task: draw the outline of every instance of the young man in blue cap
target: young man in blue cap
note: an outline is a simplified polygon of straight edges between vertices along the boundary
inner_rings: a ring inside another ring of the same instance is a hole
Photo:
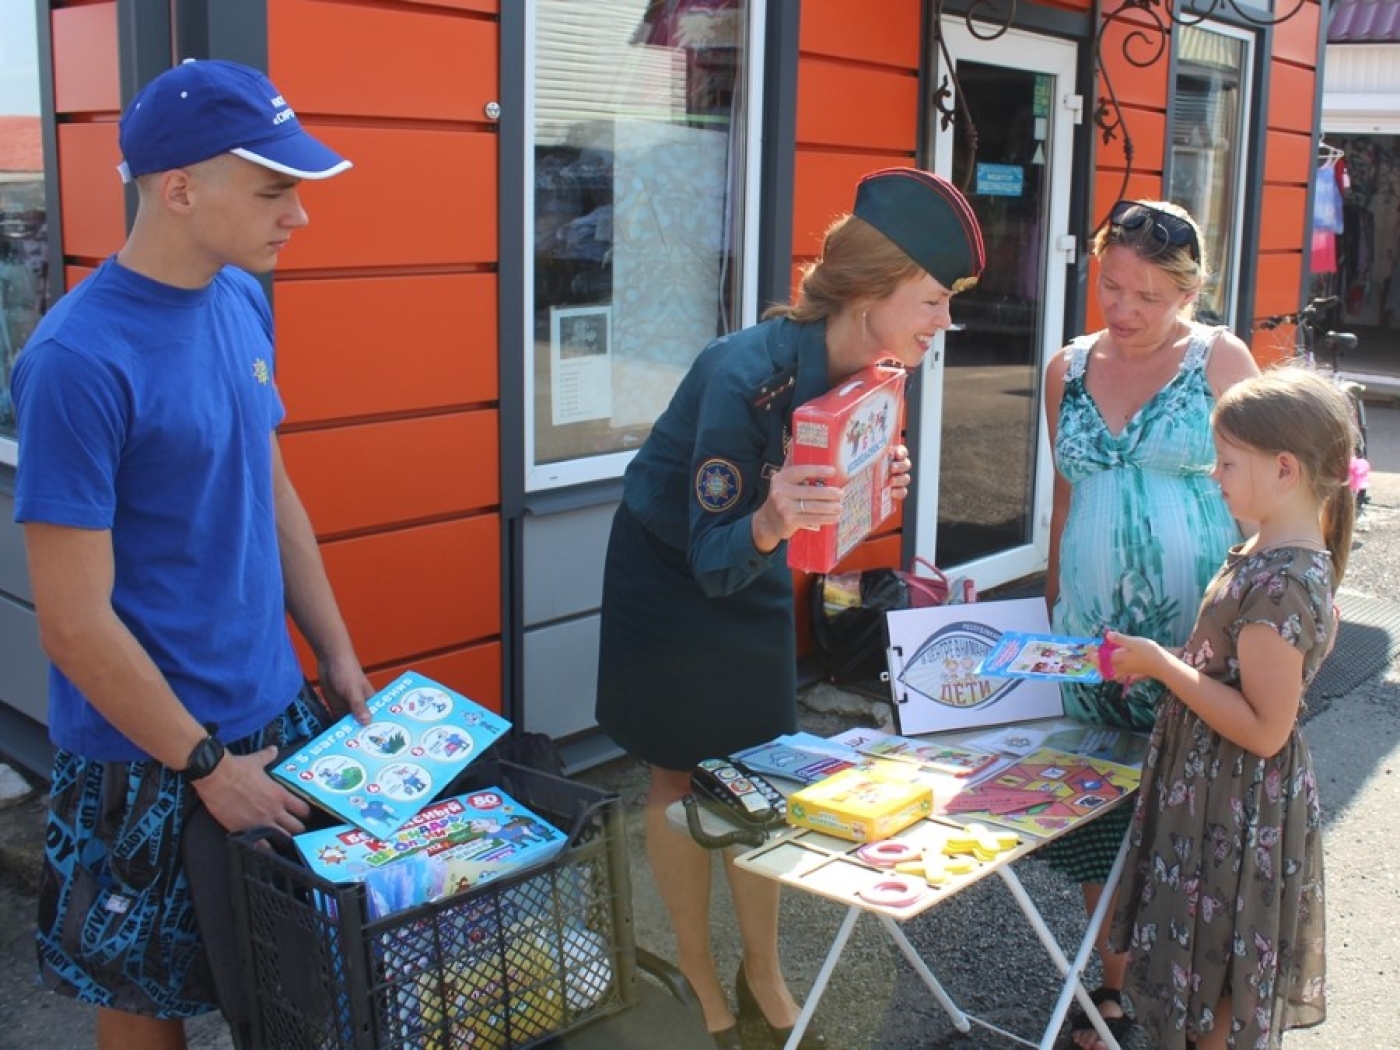
[[[199,801],[231,832],[264,825],[299,832],[308,807],[264,772],[279,746],[314,735],[326,711],[304,685],[284,618],[288,612],[310,643],[334,714],[350,709],[363,719],[371,691],[331,592],[306,512],[285,472],[274,433],[284,413],[274,382],[270,306],[252,274],[270,272],[293,233],[308,223],[297,193],[301,180],[332,176],[351,165],[304,131],[280,94],[260,72],[234,63],[198,60],[170,69],[140,91],[120,120],[121,174],[139,187],[138,215],[124,246],[50,310],[19,357],[12,378],[20,451],[14,515],[23,525],[41,640],[51,660],[49,726],[56,749],[37,940],[41,973],[48,986],[98,1006],[98,1047],[153,1050],[185,1047],[183,1019],[212,1010],[214,998],[179,850],[184,818]]]

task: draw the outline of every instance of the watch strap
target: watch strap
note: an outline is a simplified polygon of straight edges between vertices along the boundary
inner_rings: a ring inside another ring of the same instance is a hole
[[[224,756],[225,748],[216,735],[218,726],[212,722],[203,724],[207,734],[192,750],[180,775],[188,782],[194,782],[210,775]]]

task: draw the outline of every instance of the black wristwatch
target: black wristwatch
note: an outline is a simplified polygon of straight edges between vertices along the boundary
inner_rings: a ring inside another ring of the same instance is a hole
[[[211,774],[224,756],[225,748],[216,735],[217,725],[211,722],[203,724],[208,735],[196,745],[189,755],[185,768],[179,772],[187,782],[194,782]]]

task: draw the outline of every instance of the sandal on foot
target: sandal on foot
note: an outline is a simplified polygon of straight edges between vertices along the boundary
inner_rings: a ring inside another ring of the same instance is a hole
[[[1097,1033],[1084,1010],[1076,1001],[1072,1006],[1067,1019],[1070,1025],[1070,1029],[1063,1046],[1077,1050],[1078,1045],[1074,1037],[1080,1033],[1091,1033],[1097,1038]],[[1136,1026],[1136,1022],[1125,1013],[1115,1017],[1103,1017],[1104,1026],[1121,1046],[1125,1038]],[[1123,1009],[1121,990],[1107,987],[1101,987],[1090,993],[1090,1000],[1098,1007],[1110,1002]]]

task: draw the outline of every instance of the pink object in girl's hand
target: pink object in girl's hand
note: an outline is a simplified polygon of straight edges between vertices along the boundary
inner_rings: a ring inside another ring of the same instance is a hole
[[[1098,663],[1101,676],[1106,680],[1112,680],[1114,676],[1112,664],[1112,653],[1121,647],[1116,643],[1106,639],[1098,647]]]

